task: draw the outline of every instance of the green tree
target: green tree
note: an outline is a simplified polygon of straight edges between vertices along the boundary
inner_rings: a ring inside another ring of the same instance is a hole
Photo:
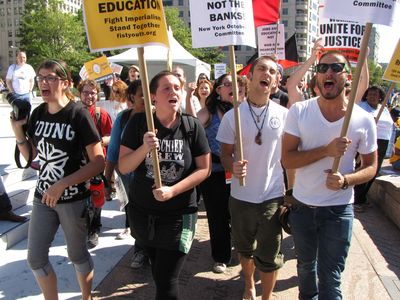
[[[28,52],[29,63],[36,67],[44,60],[50,58],[63,60],[70,66],[72,73],[77,74],[84,62],[92,59],[95,56],[89,52],[88,45],[82,19],[82,13],[76,15],[60,12],[62,1],[56,0],[27,0],[25,3],[25,11],[23,16],[20,29],[20,47]]]
[[[174,36],[177,41],[188,51],[199,59],[211,64],[217,63],[221,61],[224,55],[219,48],[192,48],[192,41],[191,30],[186,24],[179,16],[179,12],[177,8],[166,7],[164,9],[167,25],[170,26]]]

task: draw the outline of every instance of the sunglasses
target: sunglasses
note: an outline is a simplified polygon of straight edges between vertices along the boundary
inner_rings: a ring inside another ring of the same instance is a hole
[[[320,63],[315,66],[315,70],[317,73],[321,73],[323,74],[327,72],[329,68],[333,71],[333,72],[338,73],[342,72],[344,70],[347,72],[349,72],[348,66],[344,63],[334,63],[330,64],[324,63]]]

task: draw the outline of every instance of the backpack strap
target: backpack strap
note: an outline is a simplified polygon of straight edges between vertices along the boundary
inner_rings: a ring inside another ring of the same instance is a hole
[[[187,139],[189,143],[189,146],[192,147],[193,138],[194,132],[194,124],[195,124],[192,116],[186,114],[182,114],[181,116],[183,125],[185,139]]]
[[[103,136],[101,130],[101,111],[100,107],[95,107],[95,112],[96,126],[99,133],[102,138]]]
[[[121,132],[122,132],[130,118],[131,114],[131,113],[133,109],[126,109],[126,110],[122,112],[120,122],[120,128]]]

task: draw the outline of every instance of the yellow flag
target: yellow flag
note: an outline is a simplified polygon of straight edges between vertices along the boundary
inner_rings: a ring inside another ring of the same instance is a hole
[[[393,55],[387,68],[383,76],[383,79],[389,81],[396,82],[400,82],[400,40],[399,40]]]
[[[90,48],[92,52],[135,47],[142,47],[148,45],[161,45],[169,47],[165,18],[161,0],[106,0],[102,1],[84,0],[83,5],[84,20]]]

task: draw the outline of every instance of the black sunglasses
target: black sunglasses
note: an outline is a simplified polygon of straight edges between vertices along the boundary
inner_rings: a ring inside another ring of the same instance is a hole
[[[317,73],[321,73],[323,74],[327,72],[329,68],[334,72],[337,73],[339,73],[343,71],[343,69],[347,72],[348,72],[348,68],[346,64],[344,63],[334,63],[330,64],[324,63],[320,63],[316,65],[315,70]]]

